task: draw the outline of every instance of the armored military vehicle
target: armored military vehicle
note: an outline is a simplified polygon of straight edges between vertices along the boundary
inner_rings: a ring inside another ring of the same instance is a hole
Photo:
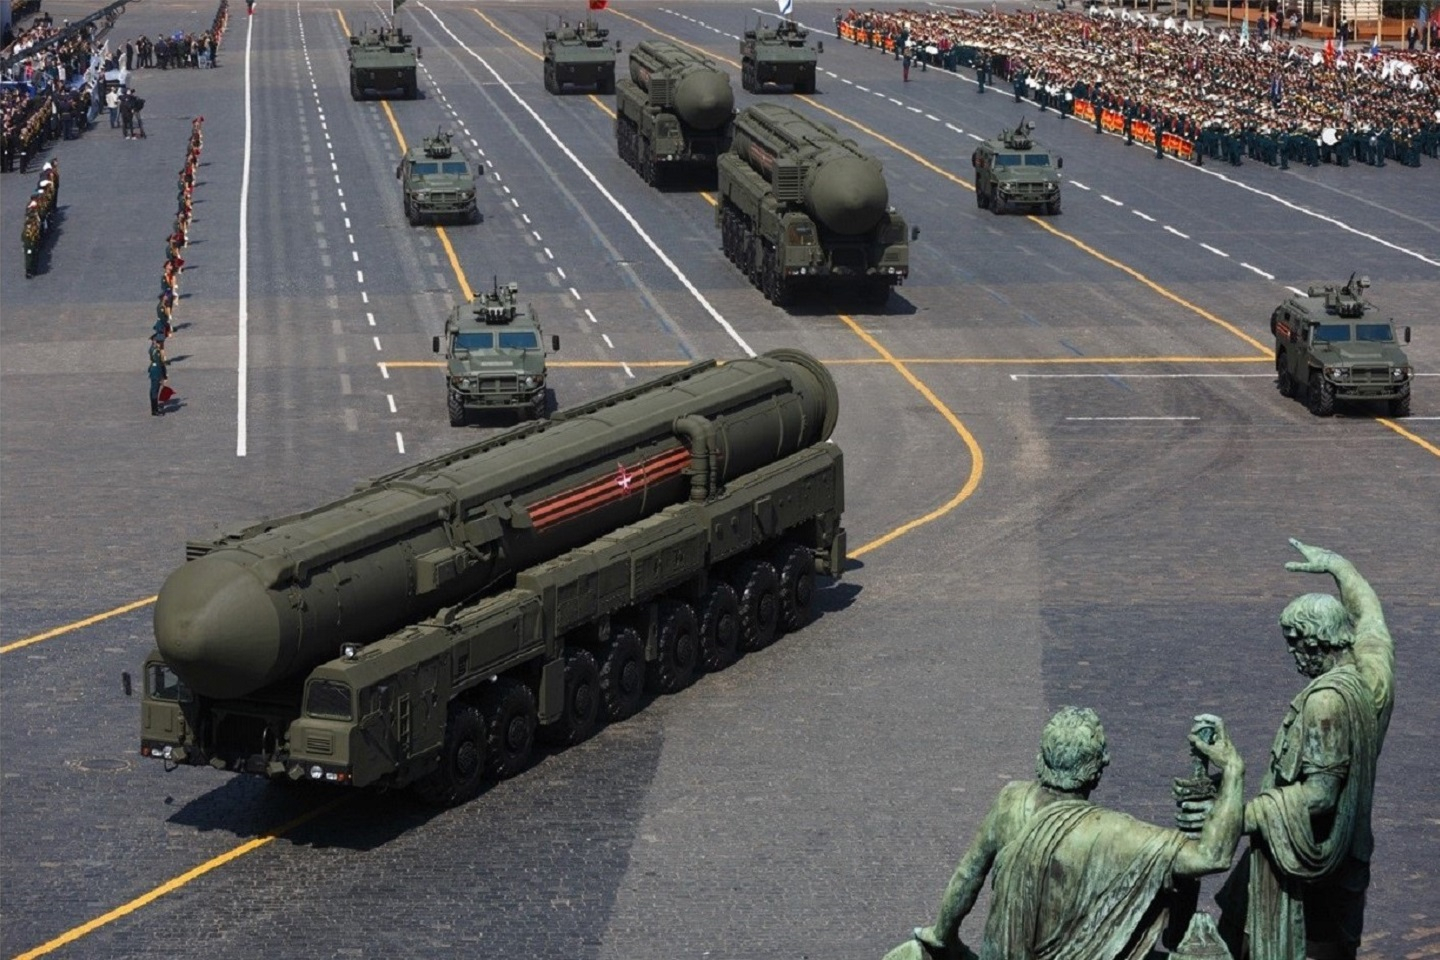
[[[618,40],[612,48],[607,39],[609,31],[599,26],[593,16],[588,16],[575,27],[563,21],[557,29],[546,29],[542,46],[543,60],[543,74],[545,89],[552,94],[561,94],[566,86],[593,87],[598,94],[612,94],[615,90],[615,59],[620,47]]]
[[[484,164],[471,160],[463,151],[453,146],[450,132],[438,131],[434,137],[426,137],[420,146],[409,148],[396,170],[396,177],[402,181],[404,214],[411,225],[419,225],[425,219],[453,218],[477,224],[481,219],[476,193],[477,179],[484,174]]]
[[[491,292],[484,292],[466,305],[457,306],[446,321],[444,335],[432,338],[433,351],[444,353],[447,369],[447,407],[451,426],[463,426],[471,412],[517,411],[522,418],[546,416],[546,352],[541,327],[533,306],[519,307],[517,283],[499,284],[496,279]],[[559,337],[553,336],[550,350],[559,351]]]
[[[538,731],[561,744],[575,742],[640,708],[646,686],[666,694],[685,688],[699,669],[717,670],[809,622],[819,573],[839,578],[845,562],[843,458],[830,438],[839,411],[835,382],[822,364],[797,350],[779,350],[722,364],[706,361],[361,484],[346,497],[301,513],[272,518],[187,544],[187,559],[161,587],[153,615],[156,645],[143,666],[140,754],[170,768],[183,765],[345,787],[413,788],[431,802],[450,805],[472,798],[486,780],[523,770]]]
[[[397,24],[383,29],[369,29],[359,35],[350,35],[348,51],[351,98],[359,101],[372,93],[382,98],[394,96],[404,99],[414,99],[418,96],[417,65],[421,50],[413,45],[413,38],[402,31]]]
[[[764,103],[748,107],[737,117],[732,147],[717,163],[719,203],[715,209],[725,255],[776,305],[786,306],[800,286],[837,279],[857,281],[873,301],[882,302],[908,275],[908,242],[919,236],[888,203],[888,189],[880,163],[831,127],[783,105]]]
[[[1275,339],[1275,360],[1278,388],[1284,396],[1303,399],[1314,416],[1331,416],[1338,401],[1386,401],[1391,416],[1402,417],[1410,415],[1413,369],[1403,349],[1398,345],[1394,321],[1376,316],[1374,305],[1363,298],[1370,279],[1353,275],[1345,285],[1325,284],[1309,285],[1306,294],[1289,297],[1273,311],[1270,326]],[[1403,327],[1403,342],[1410,343],[1411,330]]]
[[[817,47],[807,42],[808,31],[787,18],[770,27],[762,21],[754,28],[746,27],[739,45],[742,62],[741,84],[744,90],[758,94],[768,84],[788,85],[794,93],[813,94],[816,89]]]
[[[729,149],[734,113],[734,99],[728,75],[709,59],[668,41],[644,40],[629,53],[629,78],[616,82],[616,133],[618,154],[652,186],[659,184],[669,170],[686,167],[708,173],[714,166],[717,157]]]
[[[977,205],[999,214],[1013,207],[1021,210],[1057,214],[1061,211],[1061,186],[1059,170],[1063,167],[1063,159],[1052,154],[1032,138],[1033,126],[1027,121],[1022,121],[1015,129],[1003,131],[998,138],[985,141],[975,149],[972,157]]]

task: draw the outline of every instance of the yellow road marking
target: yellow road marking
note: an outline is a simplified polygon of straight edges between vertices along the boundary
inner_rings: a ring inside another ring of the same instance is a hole
[[[595,94],[590,94],[589,99],[593,102],[605,113],[612,119],[616,118],[616,113]]]
[[[338,17],[342,30],[346,34],[347,38],[351,35],[351,32],[341,10],[335,9],[334,11]]]
[[[1393,420],[1377,416],[1376,421],[1435,456],[1440,457],[1440,448],[1402,427]]]
[[[822,359],[822,363],[828,366],[872,365],[891,365],[896,362],[911,366],[920,365],[1081,365],[1093,364],[1108,365],[1176,364],[1209,363],[1229,365],[1236,364],[1267,364],[1270,358],[1249,356],[1231,357],[1175,356],[1171,357],[1071,357],[1049,358],[994,358],[974,357],[936,358],[864,358]],[[629,361],[597,361],[561,361],[549,363],[550,367],[619,369],[628,366],[632,368],[670,368],[688,365],[689,361],[679,360]],[[377,361],[377,365],[389,368],[445,368],[442,361]]]
[[[36,643],[56,637],[144,607],[157,601],[158,596],[150,596],[93,616],[58,627],[33,636],[18,640],[0,647],[0,654],[8,653]]]
[[[382,99],[379,102],[388,119],[393,132],[401,148],[402,155],[408,151],[408,144],[387,101]]]
[[[39,946],[17,956],[14,960],[31,960],[48,954],[114,921],[132,913],[165,895],[218,868],[267,844],[309,821],[333,810],[349,797],[344,797],[333,801],[294,819],[274,830],[240,845],[201,864],[106,913],[74,928]]]
[[[473,300],[475,295],[468,281],[454,249],[444,228],[437,224],[434,228],[446,253],[461,289],[465,303]]]
[[[873,540],[849,551],[849,557],[857,558],[892,541],[921,526],[942,517],[970,497],[978,487],[984,468],[983,453],[977,441],[955,414],[901,361],[897,359],[855,321],[847,315],[839,315],[840,319],[915,388],[946,420],[961,438],[970,453],[970,469],[965,484],[952,498],[935,510],[908,522]]]

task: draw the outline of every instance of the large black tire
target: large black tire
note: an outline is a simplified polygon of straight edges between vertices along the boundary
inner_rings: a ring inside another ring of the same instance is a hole
[[[537,726],[536,702],[531,687],[513,678],[502,676],[485,688],[481,698],[481,711],[485,719],[487,764],[490,773],[497,779],[505,779],[522,771],[529,764]]]
[[[888,302],[892,289],[892,284],[885,277],[871,277],[862,281],[862,296],[864,301],[870,305],[882,307]]]
[[[996,215],[1001,215],[1004,211],[1006,204],[1001,198],[996,188],[993,185],[989,194],[989,203],[991,212]]]
[[[987,198],[985,193],[977,182],[975,192],[975,197],[978,208],[985,209],[987,205]]]
[[[787,632],[798,630],[808,624],[813,617],[815,586],[815,561],[812,552],[799,544],[791,544],[777,552],[774,562],[779,576],[780,627]]]
[[[354,75],[352,73],[350,80],[350,91],[353,100],[358,101],[362,99],[362,92]]]
[[[639,635],[631,626],[616,626],[608,642],[599,650],[599,668],[602,711],[606,719],[612,722],[625,719],[638,710],[643,698],[645,671],[643,644]]]
[[[738,655],[741,628],[738,594],[729,583],[717,580],[711,586],[700,606],[699,617],[700,663],[708,671],[716,671],[724,669],[734,662]]]
[[[418,226],[421,222],[421,216],[417,208],[408,196],[404,200],[404,209],[407,220],[411,226]]]
[[[774,642],[778,634],[780,612],[779,579],[774,566],[768,561],[753,559],[742,563],[735,572],[732,582],[737,591],[740,604],[740,648],[748,652],[760,650]]]
[[[1054,216],[1061,214],[1061,202],[1058,200],[1048,202],[1046,206],[1047,215]]]
[[[1335,392],[1334,385],[1325,380],[1322,373],[1318,370],[1313,370],[1310,376],[1308,396],[1308,406],[1311,413],[1319,417],[1328,417],[1333,415],[1335,407]]]
[[[541,736],[548,742],[564,745],[571,745],[581,742],[591,736],[599,726],[601,701],[599,668],[594,657],[589,651],[576,648],[568,651],[565,658],[564,677],[564,704],[561,717],[553,723],[540,728]]]
[[[667,601],[660,604],[657,628],[657,660],[647,665],[647,682],[654,691],[664,694],[675,693],[689,685],[694,679],[699,659],[699,644],[697,620],[694,609],[689,603]]]
[[[466,412],[462,399],[454,391],[447,391],[447,409],[450,425],[454,427],[462,427],[466,425]]]
[[[438,768],[414,783],[411,788],[423,801],[437,806],[446,807],[466,802],[479,794],[486,767],[486,750],[487,740],[483,718],[479,709],[468,703],[456,700],[451,703],[447,712],[446,730]]]
[[[1283,351],[1277,351],[1275,362],[1277,374],[1277,387],[1282,396],[1293,398],[1296,394],[1296,383],[1288,368],[1287,358]]]
[[[1400,397],[1392,399],[1388,402],[1388,408],[1391,417],[1398,418],[1402,418],[1410,416],[1411,412],[1411,394],[1408,392]]]

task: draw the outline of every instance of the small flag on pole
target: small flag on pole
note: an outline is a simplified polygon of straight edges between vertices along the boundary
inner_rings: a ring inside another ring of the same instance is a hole
[[[793,11],[793,0],[777,0],[779,11],[783,16],[789,17]]]
[[[609,0],[588,0],[588,9],[595,11],[606,9]]]

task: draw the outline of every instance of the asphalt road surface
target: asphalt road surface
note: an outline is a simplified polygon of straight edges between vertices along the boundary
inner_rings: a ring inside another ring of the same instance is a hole
[[[1030,776],[1041,724],[1064,703],[1100,710],[1114,761],[1095,799],[1157,823],[1171,818],[1170,779],[1188,772],[1185,736],[1193,713],[1221,713],[1247,760],[1252,794],[1288,699],[1301,687],[1275,622],[1287,599],[1330,582],[1284,572],[1290,535],[1349,555],[1380,592],[1397,646],[1397,703],[1375,790],[1376,847],[1364,957],[1423,957],[1440,953],[1440,777],[1436,777],[1440,507],[1440,339],[1440,167],[1190,167],[938,71],[902,73],[890,57],[827,38],[818,94],[795,99],[883,160],[892,204],[921,230],[909,281],[879,310],[832,292],[787,312],[771,307],[722,256],[711,201],[696,189],[651,190],[615,156],[610,98],[544,93],[537,49],[554,4],[408,2],[400,16],[423,50],[420,100],[356,103],[347,95],[346,32],[382,22],[388,5],[262,1],[251,18],[236,4],[215,71],[138,71],[148,138],[126,142],[106,123],[52,151],[62,164],[61,215],[38,277],[26,281],[15,242],[30,174],[4,175],[0,417],[0,563],[4,954],[79,957],[517,957],[620,960],[876,957],[931,917],[947,879],[999,784]],[[814,625],[444,813],[398,796],[292,791],[203,768],[169,772],[137,756],[138,704],[120,691],[152,645],[149,602],[193,536],[336,498],[359,479],[436,454],[496,427],[451,429],[430,343],[448,309],[493,278],[516,281],[563,346],[550,379],[562,409],[691,361],[796,345],[828,362],[841,388],[851,570],[824,591]],[[1288,287],[1371,276],[1371,299],[1413,330],[1418,383],[1409,420],[1367,407],[1320,420],[1275,390],[1267,318]],[[1027,116],[1065,162],[1064,214],[1045,219],[977,210],[967,172],[974,143]],[[181,405],[165,418],[148,417],[145,347],[191,119],[200,114],[206,133],[170,374]],[[408,226],[393,171],[402,148],[441,127],[486,163],[480,225]],[[737,42],[749,5],[630,2],[599,16],[625,48],[656,35],[699,46],[738,74]],[[213,5],[146,0],[121,15],[111,39],[209,27]],[[94,9],[77,0],[46,1],[57,20]],[[799,11],[822,34],[830,9]],[[964,929],[978,940],[985,900]]]

